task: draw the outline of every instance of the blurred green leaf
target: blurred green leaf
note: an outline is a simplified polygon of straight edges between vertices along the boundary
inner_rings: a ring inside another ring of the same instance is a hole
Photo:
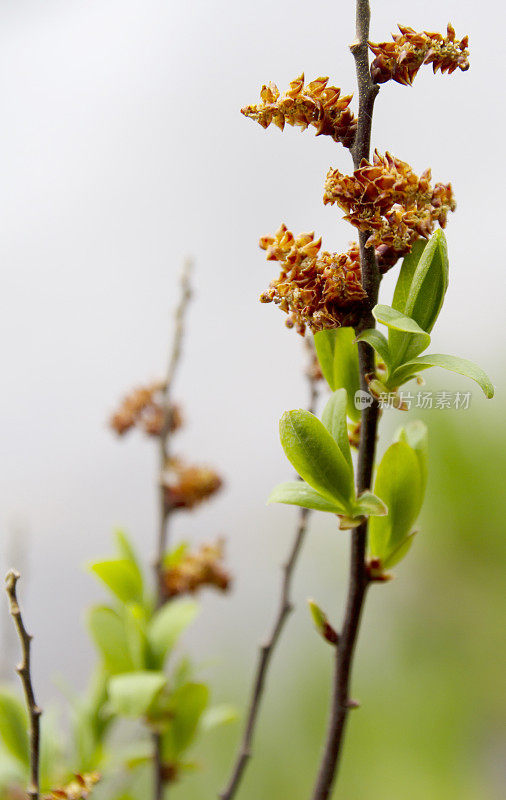
[[[28,766],[30,762],[30,757],[28,731],[28,722],[26,712],[23,703],[11,692],[7,689],[0,689],[0,737],[8,752],[24,765]]]
[[[417,532],[415,531],[404,538],[400,544],[390,552],[386,558],[382,562],[382,568],[385,570],[390,569],[404,559],[411,547]]]
[[[124,619],[115,611],[111,608],[106,606],[94,606],[90,611],[88,617],[88,623],[91,635],[102,657],[106,670],[111,674],[127,672],[134,670],[135,666],[130,653],[129,644]]]
[[[97,575],[120,601],[124,603],[137,602],[141,603],[143,600],[143,586],[142,579],[138,570],[129,559],[112,559],[94,562],[90,566],[91,571]]]
[[[169,602],[156,612],[148,628],[147,638],[157,666],[161,668],[167,656],[184,630],[193,622],[198,612],[198,605],[194,601],[182,599]]]
[[[277,485],[272,491],[268,499],[268,504],[273,503],[279,503],[288,504],[335,514],[340,514],[345,513],[345,509],[343,505],[326,499],[303,481],[289,481]]]
[[[109,704],[114,712],[123,716],[137,718],[146,715],[148,711],[161,691],[167,683],[167,679],[164,673],[152,671],[138,671],[115,676],[111,678],[108,685],[108,692]]]
[[[168,717],[170,721],[167,731],[164,735],[162,741],[164,756],[170,761],[175,761],[193,742],[203,713],[208,704],[209,698],[209,689],[205,684],[187,683],[170,695],[167,707]]]
[[[135,669],[140,670],[150,667],[149,660],[150,648],[147,636],[147,622],[144,607],[137,603],[126,604],[122,610],[122,614],[124,622],[129,652]]]
[[[348,511],[354,498],[353,472],[338,446],[323,424],[310,412],[300,409],[286,412],[280,420],[280,436],[282,445],[288,459],[300,476],[321,495],[332,502],[343,505]]]
[[[163,563],[166,568],[174,567],[181,562],[184,558],[188,550],[188,542],[182,542],[175,547],[164,555]]]
[[[422,479],[417,456],[412,448],[405,442],[400,441],[393,444],[388,448],[378,467],[374,488],[375,493],[383,500],[389,510],[386,517],[372,517],[369,524],[369,546],[371,555],[382,562],[389,557],[393,550],[406,538],[419,513],[422,501]]]
[[[326,614],[316,602],[313,598],[308,600],[308,604],[315,628],[321,637],[326,641],[335,645],[338,641],[338,635],[333,627],[330,623]]]
[[[348,463],[349,467],[353,472],[353,466],[349,441],[347,417],[347,394],[346,389],[342,388],[333,392],[326,404],[322,416],[322,423],[331,435]]]
[[[126,533],[126,532],[120,529],[115,529],[114,534],[117,548],[121,558],[128,560],[137,574],[138,580],[142,586],[143,583],[143,578],[141,566],[138,558],[130,539]]]
[[[238,717],[237,711],[233,706],[226,704],[221,704],[212,707],[205,711],[204,712],[201,719],[201,729],[206,732],[220,726],[230,724],[237,721]]]
[[[346,389],[348,401],[347,412],[351,420],[358,422],[360,418],[360,413],[354,406],[354,399],[356,391],[360,388],[360,382],[358,356],[358,348],[355,342],[355,330],[349,326],[317,332],[314,336],[315,348],[323,374],[332,391],[342,388]]]

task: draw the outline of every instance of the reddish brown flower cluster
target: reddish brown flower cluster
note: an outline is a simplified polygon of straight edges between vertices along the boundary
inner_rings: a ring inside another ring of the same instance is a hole
[[[394,264],[399,257],[407,253],[418,238],[431,236],[436,223],[445,228],[448,212],[456,209],[451,184],[438,183],[431,187],[431,170],[426,170],[419,178],[408,164],[392,156],[387,152],[382,158],[376,150],[372,164],[364,160],[352,176],[343,175],[338,169],[331,169],[328,173],[325,186],[324,203],[336,204],[346,212],[345,218],[360,230],[372,232],[366,245],[376,247],[380,265],[384,271]]]
[[[65,787],[54,789],[48,794],[43,795],[42,800],[86,800],[91,794],[93,788],[101,778],[97,772],[85,775],[76,775],[74,780]]]
[[[163,430],[165,415],[163,404],[163,395],[164,383],[156,382],[147,386],[136,388],[122,400],[121,404],[110,420],[110,426],[119,435],[123,435],[134,427],[138,427],[151,436],[159,436]],[[178,430],[182,425],[182,415],[178,406],[171,406],[170,433]]]
[[[167,507],[172,510],[179,509],[191,509],[210,497],[222,487],[223,482],[220,476],[210,467],[187,465],[179,458],[171,458],[168,462],[166,468],[162,474],[162,484],[164,488]]]
[[[296,237],[282,224],[275,236],[261,237],[260,247],[267,251],[267,259],[281,262],[282,269],[278,278],[271,282],[269,289],[261,295],[260,300],[265,303],[274,302],[288,315],[287,327],[294,327],[303,336],[307,326],[314,332],[343,325],[353,325],[361,311],[366,294],[362,287],[358,246],[354,243],[348,252],[342,254],[320,253],[321,239],[314,241],[314,233],[303,233]]]
[[[383,83],[391,79],[405,85],[411,85],[418,71],[423,64],[432,64],[434,73],[439,70],[443,73],[452,73],[458,68],[463,71],[469,70],[468,51],[468,35],[459,41],[455,36],[455,29],[448,23],[446,37],[439,33],[417,32],[409,27],[398,26],[401,34],[392,34],[393,41],[376,44],[369,43],[370,49],[376,56],[371,65],[371,77],[377,83]]]
[[[219,541],[214,544],[205,544],[193,552],[189,552],[182,548],[176,558],[169,558],[167,567],[163,573],[162,580],[162,585],[167,599],[187,594],[193,594],[204,587],[213,587],[223,592],[227,591],[231,584],[231,576],[223,566],[224,550],[223,542]]]
[[[273,123],[283,130],[286,123],[292,126],[300,126],[304,131],[311,124],[316,130],[316,135],[329,135],[337,142],[341,142],[346,148],[351,146],[355,136],[357,121],[349,107],[352,96],[341,96],[341,89],[327,85],[329,77],[320,77],[305,85],[304,73],[290,83],[290,89],[282,96],[274,82],[263,86],[260,93],[261,104],[247,106],[241,110],[242,114],[256,121],[265,129]]]

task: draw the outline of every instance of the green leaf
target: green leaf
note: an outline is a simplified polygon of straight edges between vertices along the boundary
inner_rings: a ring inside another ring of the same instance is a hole
[[[197,616],[198,606],[194,601],[182,599],[169,602],[156,612],[148,628],[148,641],[157,666],[162,666],[167,656],[174,646],[178,638]]]
[[[173,693],[170,698],[167,709],[170,722],[167,732],[163,738],[164,756],[170,760],[176,759],[190,746],[194,739],[203,713],[209,702],[209,691],[207,685],[194,683],[187,683]]]
[[[16,696],[6,689],[0,689],[0,738],[8,752],[25,766],[28,766],[30,762],[30,757],[28,731],[28,722],[26,712],[22,702]]]
[[[165,674],[161,672],[149,671],[138,671],[112,677],[109,682],[108,687],[109,704],[114,712],[123,716],[138,718],[146,714],[167,682]]]
[[[392,391],[395,390],[417,376],[419,372],[422,372],[431,366],[428,364],[418,363],[418,360],[413,360],[403,364],[395,369],[389,376],[386,385],[388,389]]]
[[[95,606],[89,611],[88,623],[93,640],[102,656],[105,668],[111,674],[115,674],[135,670],[135,665],[130,654],[129,645],[124,619],[114,610],[106,606]]]
[[[420,510],[422,500],[421,487],[421,474],[417,456],[413,449],[405,442],[400,441],[393,444],[388,448],[379,465],[373,491],[384,501],[388,509],[387,517],[372,517],[369,524],[369,544],[371,555],[383,562],[390,554],[407,536]]]
[[[92,563],[90,568],[106,585],[119,600],[124,603],[135,602],[142,602],[143,598],[143,588],[142,579],[138,571],[131,561],[126,559],[112,559]]]
[[[271,492],[268,499],[268,504],[275,503],[280,503],[292,505],[335,514],[339,514],[346,513],[343,505],[326,499],[303,481],[289,481],[277,485]]]
[[[421,485],[422,499],[424,497],[428,476],[428,433],[427,426],[421,420],[415,420],[410,422],[404,427],[399,428],[394,437],[394,441],[404,441],[413,449],[418,459],[421,477]]]
[[[392,307],[400,312],[405,313],[407,301],[415,272],[421,257],[427,244],[426,240],[420,238],[414,244],[410,252],[405,256],[399,273],[394,292],[392,303]]]
[[[383,570],[391,568],[403,560],[410,550],[416,535],[416,531],[409,535],[395,548],[391,551],[387,557],[383,560],[382,565]]]
[[[494,387],[490,379],[484,371],[478,366],[472,362],[462,358],[450,355],[442,354],[429,354],[413,359],[404,366],[418,370],[436,366],[463,375],[472,379],[481,387],[486,397],[490,399],[494,396]]]
[[[130,540],[130,539],[124,531],[120,529],[116,529],[114,533],[116,544],[120,557],[129,561],[136,573],[138,581],[143,585],[143,579],[142,570],[136,553]]]
[[[188,542],[180,542],[176,547],[169,551],[164,555],[163,564],[166,569],[171,568],[178,565],[184,558],[187,552],[189,547]]]
[[[401,359],[409,359],[413,358],[425,350],[430,343],[430,335],[421,328],[414,319],[387,305],[376,305],[372,312],[375,318],[389,328],[389,336],[392,331],[397,331],[398,335],[391,340],[390,352],[392,365],[399,364]]]
[[[220,726],[230,724],[238,720],[237,710],[232,706],[227,704],[221,704],[212,707],[203,713],[200,724],[203,731],[208,731]]]
[[[436,321],[442,307],[449,280],[449,265],[446,239],[442,229],[438,229],[430,238],[423,251],[414,273],[403,313],[413,318],[425,332],[430,333]]]
[[[416,334],[423,338],[427,347],[430,342],[430,335],[421,328],[414,319],[402,313],[387,305],[378,304],[373,309],[373,315],[377,321],[393,329],[411,334]]]
[[[388,513],[388,509],[383,501],[370,491],[364,491],[358,497],[354,508],[354,512],[356,517],[365,516],[384,516]]]
[[[147,637],[147,623],[145,609],[139,604],[127,604],[123,610],[123,617],[129,651],[135,670],[142,670],[151,666],[149,662],[149,645]]]
[[[362,341],[367,342],[377,353],[384,362],[387,367],[390,365],[391,356],[390,354],[388,342],[386,338],[381,332],[374,328],[363,331],[356,339],[357,342]]]
[[[280,421],[280,437],[283,448],[288,459],[302,478],[319,493],[327,499],[349,508],[354,498],[353,472],[338,446],[323,424],[310,412],[301,409],[285,412]]]
[[[405,315],[412,318],[425,332],[430,333],[440,312],[448,285],[448,276],[449,272],[446,240],[442,230],[438,230],[422,248],[415,245],[412,251],[404,260],[394,294],[393,307]],[[389,341],[394,363],[399,365],[422,352],[421,341],[409,340],[400,332],[389,330]]]
[[[322,415],[322,423],[331,435],[348,463],[351,470],[353,470],[353,466],[348,434],[347,413],[347,391],[342,388],[337,390],[332,394],[327,402]]]
[[[354,399],[356,391],[360,389],[360,381],[358,357],[358,350],[355,340],[355,333],[353,328],[349,326],[317,332],[314,336],[315,347],[322,371],[332,391],[342,388],[346,389],[348,401],[347,413],[351,420],[358,422],[360,418],[360,412],[354,407]]]

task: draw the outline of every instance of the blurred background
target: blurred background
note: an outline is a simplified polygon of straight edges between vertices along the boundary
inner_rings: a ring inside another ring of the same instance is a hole
[[[35,675],[44,705],[62,698],[54,680],[61,676],[82,687],[95,657],[83,624],[84,609],[102,594],[84,568],[89,559],[111,553],[111,528],[124,525],[150,564],[154,552],[156,451],[137,434],[119,442],[107,429],[107,418],[126,389],[162,376],[168,354],[179,272],[186,253],[195,256],[195,291],[176,392],[188,422],[178,441],[181,454],[217,466],[228,484],[219,499],[174,525],[174,537],[200,542],[224,534],[235,583],[231,596],[206,595],[202,616],[185,641],[214,687],[215,698],[244,706],[259,641],[271,620],[282,562],[295,524],[296,510],[264,506],[271,486],[288,475],[276,433],[281,412],[306,403],[302,341],[277,311],[256,301],[274,275],[256,240],[285,222],[293,231],[317,230],[325,249],[343,251],[354,234],[332,207],[322,207],[323,180],[329,166],[350,170],[349,152],[309,132],[262,130],[238,113],[243,105],[257,101],[261,84],[273,79],[282,90],[304,69],[308,80],[325,74],[346,92],[355,90],[354,62],[347,48],[354,36],[354,2],[257,2],[250,6],[223,0],[176,3],[171,0],[0,0],[0,151],[2,155],[0,345],[3,376],[0,481],[1,567],[22,563],[26,616],[36,636]],[[372,0],[372,40],[386,40],[399,23],[442,32],[450,18],[459,37],[470,34],[471,70],[445,78],[422,70],[411,89],[387,83],[376,103],[373,144],[410,162],[418,173],[430,165],[435,180],[452,181],[459,206],[447,229],[452,274],[444,312],[433,335],[433,351],[459,354],[480,362],[497,384],[496,400],[486,401],[475,386],[435,370],[427,374],[428,389],[472,391],[471,409],[430,413],[431,476],[420,536],[394,582],[371,590],[357,656],[353,690],[363,707],[352,716],[337,799],[477,800],[502,798],[505,701],[502,686],[506,657],[503,634],[506,496],[502,487],[506,465],[503,226],[503,5],[498,2]],[[308,797],[325,727],[331,668],[330,651],[313,632],[304,599],[314,595],[338,625],[345,586],[347,539],[326,519],[314,516],[296,580],[297,607],[275,660],[256,747],[241,797],[248,800]],[[205,769],[173,790],[175,800],[214,797],[226,774],[239,732],[237,724],[216,734],[195,753]],[[388,411],[379,452],[405,414]],[[383,300],[390,300],[396,269],[384,281]],[[4,642],[9,621],[1,610]]]

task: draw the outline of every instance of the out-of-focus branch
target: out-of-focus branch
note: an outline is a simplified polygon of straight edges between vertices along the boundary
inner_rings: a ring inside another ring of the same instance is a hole
[[[41,711],[36,702],[31,675],[31,645],[32,637],[26,630],[17,598],[16,586],[21,574],[14,570],[10,570],[6,577],[6,590],[9,601],[9,610],[12,617],[21,643],[22,659],[16,670],[21,680],[25,695],[30,724],[30,783],[27,790],[29,800],[39,800],[40,795],[39,776],[40,742],[40,721]]]
[[[283,574],[279,604],[275,619],[270,634],[267,639],[260,647],[260,651],[251,691],[251,696],[243,735],[238,752],[228,784],[219,796],[221,800],[232,800],[238,790],[241,781],[248,762],[252,754],[252,744],[258,716],[263,696],[268,669],[277,644],[289,615],[293,609],[291,598],[291,589],[295,567],[306,535],[309,510],[302,507],[299,511],[295,535],[288,558],[282,568]],[[313,371],[314,352],[313,345],[306,340],[310,363],[307,371],[310,393],[308,409],[314,413],[318,397],[317,380]]]
[[[169,520],[172,509],[166,498],[166,494],[163,484],[162,475],[169,457],[170,438],[172,423],[172,389],[179,362],[181,357],[185,328],[186,311],[191,297],[190,275],[193,265],[191,259],[186,259],[182,269],[180,288],[180,299],[175,314],[175,328],[167,372],[163,385],[163,405],[164,417],[162,429],[159,438],[160,479],[159,496],[159,526],[157,550],[155,565],[155,577],[157,588],[157,602],[159,606],[163,601],[163,595],[161,581],[164,555],[167,551]]]
[[[163,386],[163,423],[159,438],[159,524],[157,550],[155,565],[156,604],[159,608],[164,602],[163,583],[163,567],[164,557],[168,547],[169,525],[172,508],[168,502],[163,480],[163,473],[169,459],[173,409],[172,402],[172,391],[174,380],[181,357],[185,328],[186,312],[191,296],[190,276],[193,265],[192,259],[187,258],[184,263],[180,283],[180,299],[176,309],[174,322],[175,328],[167,372]],[[154,751],[154,800],[162,800],[166,794],[166,788],[167,784],[164,773],[162,747],[162,736],[156,732],[153,737]]]

